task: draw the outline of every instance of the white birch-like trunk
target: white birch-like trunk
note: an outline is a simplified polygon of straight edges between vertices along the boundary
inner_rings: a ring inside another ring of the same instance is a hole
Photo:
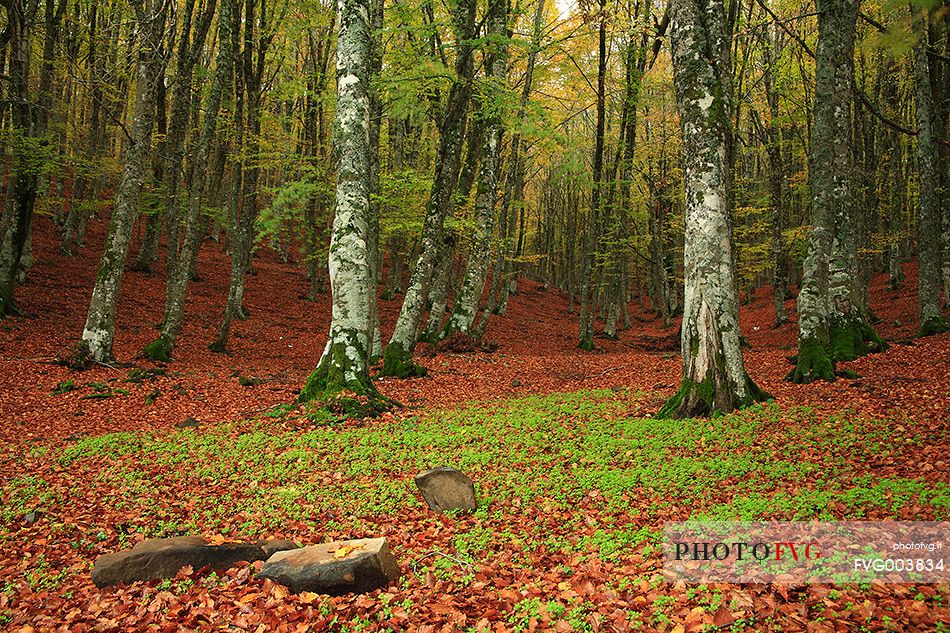
[[[325,400],[344,394],[375,400],[378,396],[367,374],[371,324],[370,293],[374,291],[374,277],[369,256],[371,171],[373,167],[370,140],[370,98],[369,93],[371,40],[369,18],[370,0],[339,0],[339,33],[337,55],[338,95],[334,133],[337,179],[334,219],[328,261],[332,298],[332,316],[328,340],[320,362],[299,396],[300,401]]]
[[[674,82],[682,129],[685,175],[684,311],[681,336],[683,379],[680,390],[659,412],[659,417],[696,417],[728,412],[766,398],[747,376],[741,353],[734,264],[729,217],[727,146],[729,141],[730,107],[729,101],[731,74],[728,53],[730,46],[725,34],[725,12],[721,0],[673,0],[671,7],[671,38],[673,54]]]

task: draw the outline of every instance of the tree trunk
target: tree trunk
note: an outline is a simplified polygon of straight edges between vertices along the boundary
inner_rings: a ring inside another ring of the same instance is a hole
[[[301,392],[299,402],[319,400],[351,412],[376,408],[382,401],[368,375],[370,311],[370,297],[373,279],[368,250],[371,170],[374,165],[370,143],[370,79],[371,57],[370,0],[340,0],[337,56],[338,93],[334,139],[337,161],[336,205],[328,264],[330,272],[332,299],[332,317],[328,339],[322,358]]]
[[[489,4],[488,27],[488,36],[497,38],[498,43],[490,55],[488,78],[488,93],[485,98],[488,114],[481,127],[482,145],[475,204],[476,228],[469,249],[465,275],[450,316],[439,337],[444,338],[458,331],[470,336],[483,291],[491,253],[490,245],[493,229],[497,195],[497,185],[503,129],[498,104],[506,88],[507,64],[507,1],[498,0]]]
[[[929,57],[927,50],[928,42],[927,16],[915,3],[911,2],[911,13],[917,42],[914,48],[917,127],[919,131],[917,139],[919,183],[918,237],[919,259],[919,287],[918,292],[919,314],[919,336],[927,336],[947,331],[948,325],[941,315],[941,229],[939,179],[937,171],[939,167],[937,148],[934,139],[934,126]]]
[[[456,6],[454,18],[458,50],[455,63],[456,79],[451,89],[440,129],[441,138],[436,169],[420,242],[420,255],[415,265],[393,333],[385,351],[382,375],[401,377],[417,376],[422,370],[412,362],[412,356],[439,248],[437,244],[442,238],[444,220],[450,208],[459,174],[463,136],[472,89],[473,59],[472,41],[476,33],[474,0],[460,0]]]
[[[811,229],[808,254],[803,265],[803,279],[797,301],[798,313],[798,354],[795,367],[788,377],[794,382],[805,383],[818,379],[834,381],[834,353],[830,334],[831,320],[829,294],[832,251],[838,220],[852,211],[853,188],[852,184],[851,113],[854,42],[858,0],[819,0],[819,34],[816,61],[816,77],[809,173],[811,182]]]
[[[123,169],[117,190],[113,212],[105,243],[105,247],[93,290],[86,322],[74,359],[74,365],[85,366],[90,360],[106,362],[112,359],[115,333],[115,310],[143,182],[148,166],[158,84],[163,81],[164,61],[161,48],[167,5],[156,0],[133,0],[137,22],[142,26],[137,65],[137,88],[131,128],[131,138],[127,138],[123,161]]]
[[[578,347],[590,351],[594,346],[594,336],[596,284],[595,280],[599,275],[596,269],[599,241],[602,188],[603,184],[603,161],[606,118],[605,110],[607,59],[606,30],[606,0],[601,0],[598,33],[598,79],[596,101],[596,121],[595,144],[593,160],[593,184],[590,215],[587,228],[582,257],[579,327],[579,340]]]
[[[235,51],[231,33],[233,27],[232,12],[241,10],[237,0],[223,0],[218,22],[219,44],[215,69],[204,109],[204,116],[192,167],[192,177],[183,243],[174,269],[169,270],[166,288],[165,308],[160,337],[146,346],[142,353],[148,358],[157,361],[169,361],[182,326],[188,285],[199,250],[205,226],[201,211],[210,164],[211,149],[222,99],[229,87],[234,66]]]
[[[684,261],[685,272],[684,311],[681,336],[683,377],[680,389],[660,410],[658,417],[686,418],[726,413],[768,398],[746,374],[741,353],[734,264],[729,223],[729,185],[727,151],[729,143],[731,106],[729,102],[731,75],[725,13],[721,0],[673,0],[671,7],[671,38],[675,92],[680,115],[684,157],[686,199]]]

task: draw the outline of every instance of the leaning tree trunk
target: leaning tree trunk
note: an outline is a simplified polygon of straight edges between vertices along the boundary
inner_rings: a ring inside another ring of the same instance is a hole
[[[347,410],[373,408],[383,402],[369,378],[368,369],[371,285],[374,279],[368,252],[371,170],[373,166],[370,143],[370,99],[371,35],[369,21],[370,0],[340,0],[337,57],[338,93],[334,139],[337,164],[336,206],[328,260],[332,297],[332,317],[328,340],[321,360],[298,397],[301,402],[332,399]]]
[[[133,0],[137,21],[143,26],[137,64],[137,85],[130,137],[126,139],[122,173],[117,189],[112,217],[106,238],[104,250],[93,290],[86,322],[73,361],[78,366],[83,366],[91,360],[105,362],[112,359],[115,330],[115,310],[143,182],[148,169],[153,123],[156,110],[155,105],[159,82],[163,81],[164,61],[161,48],[167,5],[156,0]]]
[[[458,178],[464,129],[472,91],[473,57],[472,41],[476,33],[474,0],[459,0],[455,10],[456,34],[457,40],[456,79],[451,89],[440,129],[441,137],[437,163],[420,242],[420,254],[413,271],[393,333],[384,353],[384,364],[381,374],[387,376],[406,377],[417,375],[424,371],[413,363],[412,356],[438,252],[437,241],[442,239],[444,221],[450,207]]]
[[[727,155],[731,107],[729,101],[731,75],[725,13],[721,0],[673,0],[671,7],[674,86],[680,115],[684,157],[686,200],[684,260],[685,298],[681,337],[683,377],[680,389],[660,410],[658,417],[684,418],[726,413],[768,398],[746,374],[741,353],[734,264],[729,219],[729,184]]]
[[[159,361],[169,361],[182,326],[188,285],[204,233],[205,225],[201,210],[205,187],[211,165],[210,156],[221,102],[230,84],[234,62],[234,43],[231,34],[233,26],[232,11],[239,10],[238,0],[223,0],[219,17],[219,46],[214,74],[207,98],[204,117],[194,159],[188,209],[185,222],[185,233],[180,253],[173,269],[169,270],[166,291],[164,315],[160,336],[144,348],[143,353],[149,359]]]
[[[834,355],[831,345],[829,286],[830,266],[837,221],[850,212],[853,195],[851,137],[851,110],[854,42],[858,0],[818,0],[819,22],[810,164],[812,198],[809,249],[803,267],[803,279],[797,301],[798,315],[798,354],[795,367],[788,378],[797,383],[806,383],[818,379],[835,380]]]
[[[475,203],[476,221],[475,234],[470,244],[467,265],[462,285],[455,300],[452,312],[441,333],[442,339],[458,331],[470,335],[476,317],[486,278],[491,251],[490,247],[496,206],[498,173],[500,164],[499,158],[503,128],[496,101],[503,95],[506,85],[507,53],[507,2],[497,1],[489,4],[488,36],[498,38],[496,48],[492,52],[489,68],[489,94],[483,97],[489,113],[482,129],[482,146]]]
[[[937,170],[939,166],[937,148],[934,139],[934,121],[931,89],[929,56],[927,50],[928,40],[927,17],[913,1],[911,7],[914,30],[918,40],[914,48],[917,127],[919,131],[917,140],[919,177],[920,181],[918,221],[919,275],[918,299],[919,305],[919,336],[927,336],[947,331],[948,325],[941,315],[941,231],[939,179]]]

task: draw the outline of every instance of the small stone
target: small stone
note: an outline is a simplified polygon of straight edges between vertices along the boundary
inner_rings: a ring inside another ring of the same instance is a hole
[[[23,520],[23,525],[30,526],[34,524],[42,517],[44,513],[38,510],[34,510],[24,515]]]
[[[256,577],[272,580],[286,586],[295,594],[306,591],[336,596],[351,593],[365,593],[384,587],[397,580],[400,574],[398,564],[391,552],[385,538],[373,538],[313,545],[293,550],[277,552],[268,559]]]
[[[414,479],[417,486],[430,509],[436,512],[443,512],[447,510],[476,510],[477,504],[473,481],[468,476],[456,469],[447,467],[441,467],[417,474]]]
[[[521,386],[522,384],[520,380],[516,379],[513,379],[511,383],[511,387],[516,388]]]
[[[96,560],[91,573],[93,582],[100,588],[116,584],[174,577],[181,568],[189,565],[196,570],[208,566],[216,570],[225,570],[241,560],[250,562],[267,559],[264,549],[256,543],[241,542],[213,544],[198,536],[180,536],[169,538],[147,540],[139,543],[131,549],[103,555]]]
[[[199,426],[200,422],[196,419],[192,417],[188,417],[183,421],[176,424],[175,426],[180,429],[187,428],[194,428]]]

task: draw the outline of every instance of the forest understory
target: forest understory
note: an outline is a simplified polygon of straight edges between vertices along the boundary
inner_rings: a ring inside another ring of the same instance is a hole
[[[59,255],[55,227],[44,217],[34,227],[35,266],[16,297],[27,317],[8,318],[0,327],[0,425],[2,496],[0,538],[0,627],[18,631],[237,630],[554,631],[698,630],[939,631],[950,618],[946,585],[805,586],[673,585],[662,581],[662,522],[689,518],[946,520],[950,504],[947,412],[950,408],[950,333],[916,340],[916,265],[903,264],[907,278],[898,292],[886,289],[886,275],[873,278],[870,304],[889,350],[838,365],[861,376],[799,386],[785,381],[796,346],[794,300],[787,302],[792,322],[774,330],[771,296],[765,287],[741,310],[746,366],[776,402],[715,420],[659,421],[651,417],[677,388],[680,374],[679,323],[663,328],[657,317],[631,302],[632,327],[614,340],[597,338],[593,353],[577,349],[577,317],[568,313],[566,296],[523,279],[504,316],[493,316],[484,339],[499,344],[494,353],[433,353],[420,344],[415,360],[429,369],[428,378],[376,380],[380,392],[404,405],[373,420],[341,422],[302,414],[291,405],[324,347],[330,316],[329,295],[309,303],[301,270],[266,250],[257,254],[245,295],[250,318],[235,323],[228,355],[210,353],[228,283],[228,261],[219,248],[201,249],[198,282],[191,284],[186,322],[172,362],[158,365],[136,358],[161,318],[160,284],[142,272],[127,272],[117,313],[116,362],[77,373],[56,364],[81,328],[105,229],[102,219],[90,224],[88,245],[79,258]],[[300,543],[383,535],[390,540],[402,571],[402,581],[372,594],[328,598],[254,580],[254,566],[242,565],[220,574],[185,569],[175,580],[98,590],[88,572],[96,557],[144,538],[184,533],[250,538],[280,536]],[[439,465],[458,466],[474,478],[482,507],[472,515],[433,516],[418,499],[411,480],[415,472]],[[402,295],[379,302],[384,339],[398,314]]]

